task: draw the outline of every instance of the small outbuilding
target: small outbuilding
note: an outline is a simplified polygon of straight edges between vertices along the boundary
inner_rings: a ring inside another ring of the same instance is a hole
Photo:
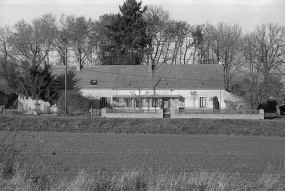
[[[276,108],[277,114],[280,115],[284,115],[285,113],[285,104],[280,104],[282,105],[277,105]]]

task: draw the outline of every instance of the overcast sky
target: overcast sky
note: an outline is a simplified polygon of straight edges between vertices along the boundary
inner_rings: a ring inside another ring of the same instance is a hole
[[[149,5],[151,4],[161,6],[165,10],[169,11],[172,19],[186,21],[191,25],[206,23],[216,24],[218,22],[225,22],[231,24],[238,24],[243,28],[244,32],[254,29],[255,26],[264,23],[273,22],[285,26],[285,0],[142,0],[143,5]],[[12,26],[19,20],[23,19],[29,22],[34,18],[39,17],[47,13],[52,13],[58,16],[62,14],[79,16],[83,15],[87,18],[98,20],[100,15],[107,13],[119,13],[119,5],[123,4],[124,0],[0,0],[0,26],[8,25]]]

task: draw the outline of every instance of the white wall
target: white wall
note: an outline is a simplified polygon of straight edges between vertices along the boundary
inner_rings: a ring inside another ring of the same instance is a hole
[[[173,90],[174,91],[168,90],[155,90],[156,95],[180,95],[185,98],[185,108],[199,108],[200,104],[199,101],[201,96],[206,98],[206,108],[213,108],[213,104],[212,99],[215,95],[218,99],[220,104],[220,108],[222,109],[226,108],[226,104],[225,104],[224,100],[233,101],[237,101],[241,99],[237,96],[224,90]],[[143,96],[144,95],[154,95],[154,90],[123,90],[101,89],[83,89],[81,91],[82,95],[91,98],[95,99],[100,100],[101,97],[105,97],[109,98],[109,102],[112,103],[112,95],[130,95],[134,94]],[[26,112],[32,112],[33,109],[35,109],[35,100],[27,99],[22,99],[20,98],[18,99],[22,106],[22,109]],[[50,107],[49,103],[39,100],[40,108],[44,111],[48,107]],[[197,91],[197,96],[195,101],[191,95],[191,92]],[[99,102],[94,109],[98,109],[100,106]]]
[[[213,108],[213,104],[212,99],[215,95],[218,99],[220,104],[220,108],[223,109],[226,107],[224,100],[237,101],[239,98],[233,94],[230,93],[224,90],[176,90],[170,91],[172,90],[155,90],[155,94],[160,95],[180,95],[185,98],[185,107],[194,107],[198,108],[200,106],[199,99],[201,97],[205,97],[206,99],[206,108]],[[96,89],[92,90],[84,89],[81,91],[84,96],[90,97],[96,99],[100,99],[100,97],[106,97],[110,98],[110,102],[112,102],[112,99],[111,99],[113,95],[132,95],[133,92],[137,95],[154,95],[154,91],[152,90],[139,90],[122,90],[100,89]],[[195,91],[198,93],[197,94],[195,101],[192,95],[191,97],[191,91],[193,92]]]

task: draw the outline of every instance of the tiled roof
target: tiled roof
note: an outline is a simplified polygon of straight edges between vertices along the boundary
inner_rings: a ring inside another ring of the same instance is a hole
[[[68,89],[74,88],[79,89],[100,89],[104,88],[125,89],[202,89],[223,89],[223,73],[221,65],[166,65],[156,66],[151,69],[149,65],[104,65],[102,66],[87,66],[82,68],[81,71],[76,71],[74,67],[68,69]],[[51,69],[52,73],[60,79],[61,83],[61,88],[64,87],[64,75],[65,67],[53,66]],[[90,84],[90,80],[97,80],[97,86],[91,86]]]

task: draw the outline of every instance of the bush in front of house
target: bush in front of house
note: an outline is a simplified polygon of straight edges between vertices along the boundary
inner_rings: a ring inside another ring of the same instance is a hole
[[[89,111],[89,102],[88,98],[84,97],[84,96],[77,92],[68,92],[67,95],[67,111],[68,115],[83,115],[88,113]],[[65,112],[65,95],[64,93],[60,95],[60,97],[57,102],[58,112],[60,114],[64,114]]]
[[[276,114],[276,106],[278,105],[277,100],[273,99],[270,99],[266,100],[266,102],[259,104],[258,109],[257,107],[258,111],[260,109],[264,109],[265,112],[275,112]],[[281,100],[280,102],[282,103]]]

